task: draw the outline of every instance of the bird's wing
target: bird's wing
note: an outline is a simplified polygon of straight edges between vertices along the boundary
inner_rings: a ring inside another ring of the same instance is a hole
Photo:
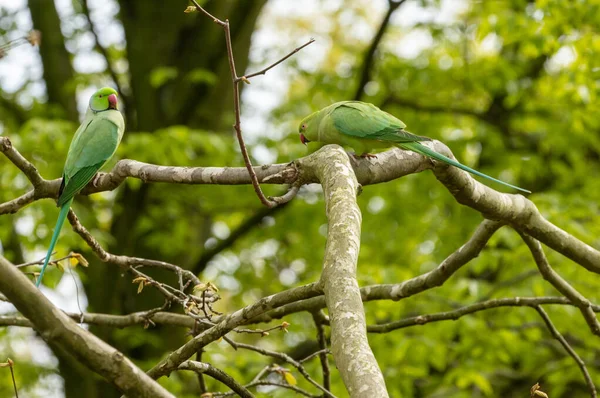
[[[381,110],[373,105],[359,102],[348,101],[344,103],[333,110],[330,115],[337,130],[346,135],[356,138],[360,138],[397,143],[403,143],[425,141],[429,141],[429,138],[415,135],[404,130],[405,124],[394,116]]]
[[[92,179],[95,174],[115,152],[119,142],[119,129],[117,125],[108,119],[101,117],[94,117],[87,124],[83,130],[77,132],[68,153],[63,174],[63,184],[58,201],[58,206],[61,206],[69,200],[86,185]]]

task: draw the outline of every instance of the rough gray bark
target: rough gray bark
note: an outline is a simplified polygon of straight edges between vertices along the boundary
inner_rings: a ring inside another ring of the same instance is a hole
[[[132,397],[156,397],[173,398],[171,394],[134,365],[130,360],[121,353],[78,325],[65,314],[54,306],[31,282],[25,275],[0,255],[0,290],[23,315],[30,320],[34,328],[44,340],[53,345],[60,347],[61,351],[68,352],[87,367],[102,376],[120,390]]]
[[[356,275],[357,264],[360,247],[360,236],[362,216],[356,201],[359,186],[347,153],[339,146],[326,146],[313,157],[312,162],[303,167],[312,166],[323,187],[328,221],[328,230],[322,275],[320,280],[329,312],[331,327],[331,346],[335,362],[350,396],[354,398],[388,397],[384,378],[368,343],[364,310]]]
[[[600,271],[600,253],[543,218],[533,203],[523,196],[501,193],[480,183],[461,170],[443,165],[414,153],[395,149],[378,155],[376,159],[358,160],[351,158],[339,147],[331,145],[293,163],[256,167],[255,171],[262,183],[288,183],[296,186],[320,181],[324,188],[330,227],[322,279],[319,285],[313,284],[267,297],[250,306],[218,319],[216,325],[205,330],[175,351],[147,373],[155,378],[169,374],[203,347],[221,337],[240,325],[272,319],[296,311],[314,311],[327,305],[331,315],[333,352],[339,369],[352,396],[385,396],[385,386],[376,362],[366,343],[366,330],[361,300],[391,299],[396,300],[412,295],[442,284],[458,269],[477,255],[494,232],[503,225],[508,225],[535,238],[571,258],[592,272]],[[355,278],[356,257],[358,253],[360,229],[360,213],[356,207],[355,198],[359,182],[366,185],[383,182],[431,168],[435,175],[459,202],[479,211],[489,219],[482,222],[471,239],[432,271],[399,284],[368,287],[359,290]],[[163,182],[189,184],[249,184],[250,179],[245,168],[190,168],[152,165],[130,160],[121,160],[110,173],[100,174],[84,193],[115,189],[127,178],[137,178],[147,182]],[[19,154],[6,137],[0,137],[0,151],[16,166],[20,169],[33,185],[33,190],[20,197],[0,205],[0,213],[15,212],[25,205],[41,198],[56,197],[59,180],[44,180],[33,165]],[[579,307],[591,321],[593,315],[587,302],[569,296],[571,303]],[[439,142],[426,143],[437,151],[453,157],[447,147]],[[110,262],[122,256],[99,256]],[[599,329],[597,322],[589,322],[595,334]],[[373,384],[367,389],[361,390],[367,379]]]

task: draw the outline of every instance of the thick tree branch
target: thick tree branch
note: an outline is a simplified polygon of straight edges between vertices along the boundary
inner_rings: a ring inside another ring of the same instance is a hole
[[[259,300],[255,303],[222,318],[216,325],[209,328],[196,336],[184,345],[170,354],[166,359],[162,361],[147,372],[150,377],[157,378],[169,374],[185,361],[208,344],[220,338],[225,335],[236,327],[242,325],[250,319],[258,316],[267,311],[298,300],[313,297],[321,293],[321,290],[316,282],[308,285],[288,290],[284,292],[265,297]]]
[[[109,382],[126,394],[132,397],[174,397],[170,393],[146,375],[121,353],[78,325],[65,314],[54,306],[29,280],[26,276],[0,255],[0,290],[20,312],[32,322],[33,326],[44,340],[69,352],[83,364],[93,371],[101,375]]]
[[[600,273],[600,252],[554,225],[545,219],[533,203],[521,195],[504,194],[496,191],[480,183],[462,170],[435,162],[415,153],[398,149],[394,149],[377,155],[375,159],[352,160],[352,165],[358,181],[362,186],[389,181],[410,174],[433,168],[436,178],[443,183],[458,202],[479,211],[487,218],[508,223],[518,230],[524,232],[593,272]],[[194,168],[158,166],[130,160],[121,160],[110,173],[100,175],[84,190],[83,194],[115,189],[128,177],[138,178],[145,182],[165,182],[189,184],[247,184],[251,182],[247,172],[242,168]],[[298,182],[304,184],[317,182],[318,178],[310,168],[302,167],[310,162],[328,147],[324,148],[291,164],[269,165],[255,168],[257,177],[261,183],[290,184]],[[37,182],[33,192],[22,196],[18,199],[0,205],[0,213],[17,211],[20,207],[40,198],[56,198],[61,180],[48,181],[41,178],[38,173],[27,169],[29,179]],[[0,150],[19,167],[27,167],[21,160],[17,152],[6,137],[0,137]],[[426,144],[441,153],[453,157],[448,148],[440,142],[434,141]]]
[[[339,147],[330,147],[318,152],[322,155],[315,158],[313,169],[323,187],[328,221],[328,229],[323,268],[320,280],[331,319],[331,345],[334,358],[350,397],[388,397],[384,378],[368,343],[364,310],[356,277],[356,269],[360,247],[361,213],[356,201],[358,182],[351,166],[348,154]]]
[[[462,246],[445,259],[441,264],[434,269],[426,273],[397,284],[386,284],[367,286],[360,289],[362,301],[380,300],[387,299],[396,301],[422,292],[441,285],[447,280],[460,268],[478,255],[492,236],[502,224],[494,221],[484,220],[478,227],[469,241]],[[303,311],[314,312],[326,307],[326,302],[324,296],[319,296],[310,299],[294,302],[271,311],[252,321],[269,322],[274,319],[279,319],[289,314]]]
[[[138,325],[146,326],[150,324],[167,325],[187,328],[192,329],[197,321],[186,315],[170,313],[171,312],[157,312],[143,311],[124,315],[119,315],[92,313],[64,313],[71,319],[80,323],[92,325],[98,325],[110,327],[123,328]],[[33,327],[33,323],[28,319],[22,316],[14,315],[0,315],[0,326],[10,326]]]
[[[437,179],[442,182],[459,203],[479,211],[487,218],[502,221],[509,224],[519,231],[524,232],[594,273],[600,273],[600,252],[549,222],[543,217],[533,202],[520,195],[506,194],[498,192],[476,181],[466,173],[454,167],[448,167],[437,163],[433,170]],[[436,140],[433,144],[435,150],[448,156],[452,156],[447,147]]]
[[[578,306],[565,297],[548,297],[520,297],[492,299],[462,307],[451,311],[417,316],[379,325],[368,325],[368,331],[372,333],[384,333],[383,328],[389,329],[388,331],[445,320],[455,320],[465,315],[488,309],[502,307],[519,307],[523,306],[532,307],[536,305],[561,305]],[[125,315],[117,315],[93,313],[64,313],[69,317],[79,323],[121,328],[133,326],[154,324],[187,328],[192,329],[197,321],[186,315],[162,312],[143,311]],[[33,327],[33,323],[25,317],[17,315],[0,315],[0,326]],[[380,300],[392,300],[391,296],[384,298],[380,295],[376,298],[368,293],[379,287],[379,285],[361,287],[362,302]],[[264,320],[259,316],[251,319],[245,325],[261,322]],[[591,308],[595,313],[600,313],[600,305],[592,304]],[[329,324],[328,318],[323,315],[322,324]],[[319,357],[327,354],[321,349],[318,353]],[[297,312],[309,310],[302,307]]]

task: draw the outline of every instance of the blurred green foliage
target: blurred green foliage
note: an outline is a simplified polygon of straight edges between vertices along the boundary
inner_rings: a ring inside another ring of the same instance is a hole
[[[600,129],[598,97],[600,70],[600,3],[589,1],[459,1],[408,0],[396,12],[375,56],[374,68],[361,100],[372,102],[401,118],[412,132],[444,141],[462,163],[535,192],[530,196],[547,219],[594,247],[600,247],[599,201]],[[261,208],[250,186],[145,185],[131,178],[118,191],[77,198],[74,208],[86,227],[111,251],[174,262],[217,284],[223,297],[215,309],[228,313],[270,294],[319,279],[327,226],[319,187],[306,186],[289,206],[252,227],[243,237],[200,267],[199,258]],[[537,381],[552,398],[588,396],[579,366],[550,335],[534,310],[529,308],[497,308],[450,321],[408,328],[368,337],[388,384],[391,397],[524,397]],[[266,148],[280,162],[288,162],[307,153],[293,133],[300,117],[335,101],[353,98],[363,58],[386,4],[371,8],[368,0],[352,2],[310,2],[314,10],[286,15],[276,11],[282,2],[268,2],[256,29],[275,29],[283,44],[314,35],[320,47],[309,48],[279,67],[283,75],[253,79],[272,95],[282,96],[271,114],[259,114],[267,128],[251,138],[251,149]],[[362,243],[358,269],[359,285],[400,282],[430,270],[466,242],[483,218],[479,213],[458,204],[429,171],[384,184],[366,187],[358,199],[363,214]],[[535,270],[531,254],[515,232],[506,227],[497,232],[482,253],[441,287],[398,302],[369,302],[365,306],[369,324],[449,310],[487,299],[501,297],[559,295]],[[120,157],[164,165],[195,166],[241,166],[242,160],[227,123],[220,129],[195,127],[177,120],[148,132],[129,131],[111,165]],[[29,86],[15,93],[2,92],[2,131],[45,178],[58,178],[75,124],[59,118],[55,109],[34,98],[20,120],[7,104],[19,104]],[[50,199],[34,203],[13,216],[0,216],[0,237],[6,257],[16,262],[41,258],[57,213]],[[96,261],[81,273],[94,311],[122,313],[162,304],[159,296],[149,288],[135,296],[135,287],[113,267]],[[121,330],[99,329],[101,335],[147,369],[188,338],[183,330],[133,327]],[[549,316],[588,366],[594,382],[600,382],[600,343],[573,307],[546,306]],[[314,350],[316,332],[309,313],[287,316],[289,333],[273,332],[267,337],[232,334],[233,339],[302,357]],[[223,341],[209,345],[202,358],[243,382],[247,381],[272,361],[255,353],[235,351]],[[204,66],[187,72],[167,62],[153,66],[146,83],[165,95],[180,79],[202,91],[229,78]],[[25,390],[58,368],[55,362],[40,364],[17,348],[32,336],[0,328],[0,346],[17,363],[18,385]],[[546,250],[551,265],[593,303],[600,299],[594,275],[556,253]],[[29,190],[28,181],[3,158],[0,162],[0,201],[7,201]],[[196,375],[180,372],[160,381],[179,397],[198,396]],[[124,235],[115,226],[128,199],[145,189],[142,203]],[[58,256],[74,250],[93,257],[75,234],[65,227],[57,246]],[[110,307],[99,304],[97,275],[115,275]],[[252,71],[274,59],[272,52],[286,46],[275,44],[252,59]],[[6,369],[0,369],[0,396],[10,396],[12,389]],[[108,76],[76,74],[79,89]],[[230,124],[231,110],[216,106],[208,111]],[[346,394],[337,372],[333,369],[333,392],[341,397]],[[0,27],[14,29],[14,15],[3,10]],[[52,268],[45,283],[54,288],[63,274]],[[255,112],[251,91],[244,92],[244,112]],[[128,53],[111,46],[111,56],[124,63]],[[320,367],[315,359],[306,368],[319,381]],[[290,397],[287,391],[257,393],[257,396]],[[223,386],[207,377],[209,390],[224,391]],[[290,367],[301,388],[311,387]],[[283,188],[266,186],[267,194],[279,194]],[[407,50],[425,43],[422,49],[407,57]],[[84,33],[75,29],[68,41]],[[156,273],[167,282],[173,277]]]

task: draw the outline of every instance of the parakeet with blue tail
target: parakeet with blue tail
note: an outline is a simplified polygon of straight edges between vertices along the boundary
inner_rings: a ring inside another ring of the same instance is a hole
[[[421,144],[424,141],[432,141],[429,138],[412,134],[405,130],[406,125],[402,121],[372,104],[358,101],[342,101],[331,105],[311,114],[302,120],[299,126],[300,140],[304,144],[312,141],[351,147],[360,155],[366,157],[374,157],[369,152],[375,148],[388,148],[393,146],[412,151],[459,168],[470,173],[490,180],[525,193],[532,193],[527,190],[507,183],[477,171],[443,155]]]
[[[41,271],[35,284],[39,286],[59,236],[61,228],[66,218],[75,195],[83,189],[114,154],[122,138],[125,126],[122,115],[118,108],[118,98],[117,93],[113,88],[106,87],[97,91],[91,96],[85,118],[77,130],[71,142],[64,167],[57,205],[60,209],[59,215]]]

